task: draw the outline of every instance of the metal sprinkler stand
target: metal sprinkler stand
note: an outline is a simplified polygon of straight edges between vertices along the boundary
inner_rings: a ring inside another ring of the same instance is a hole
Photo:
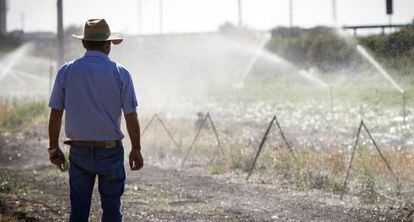
[[[359,140],[361,132],[361,129],[364,128],[373,144],[378,153],[383,161],[386,165],[391,174],[398,184],[399,180],[394,172],[388,162],[383,155],[376,142],[373,138],[368,128],[365,124],[363,120],[361,120],[356,136],[356,139],[353,147],[350,161],[348,166],[347,171],[343,185],[341,194],[340,199],[342,200],[344,195],[345,189],[347,185],[348,180],[350,171],[351,169],[353,160],[355,153]]]
[[[276,123],[282,138],[286,145],[288,149],[291,154],[291,155],[295,161],[296,163],[297,159],[290,144],[285,136],[284,132],[281,127],[276,117],[275,122]]]
[[[155,119],[157,114],[154,114],[149,121],[145,126],[141,133],[141,136],[142,138],[149,127],[152,123],[154,119]]]
[[[406,91],[404,91],[402,92],[403,106],[403,111],[402,109],[403,113],[403,122],[406,123],[406,119],[407,113],[406,111],[407,99]]]
[[[154,114],[150,120],[144,128],[141,134],[141,138],[142,138],[149,127],[153,122],[156,118],[157,119],[163,128],[167,133],[171,141],[172,141],[178,150],[180,147],[172,135],[170,131],[166,126],[164,122],[159,116],[158,114]]]
[[[212,128],[215,136],[216,138],[218,148],[219,152],[224,155],[224,152],[222,143],[218,135],[218,133],[215,126],[214,122],[211,117],[209,113],[207,113],[208,118],[210,122]]]
[[[253,172],[259,156],[263,148],[266,141],[271,128],[272,128],[273,124],[276,123],[282,138],[287,146],[288,149],[296,163],[297,159],[295,155],[291,146],[287,140],[283,131],[277,119],[276,115],[275,115],[270,122],[268,127],[262,139],[257,152],[253,161],[251,167],[248,172],[248,174],[246,178],[246,180],[248,180]]]
[[[252,173],[255,166],[260,153],[264,145],[271,128],[274,123],[275,119],[276,121],[276,116],[274,116],[271,121],[264,135],[260,144],[257,152],[253,161],[250,169],[249,170],[246,180],[248,180]]]
[[[207,113],[207,114],[203,120],[194,138],[185,155],[183,159],[181,164],[181,168],[184,168],[184,165],[190,153],[193,148],[194,144],[196,143],[198,139],[202,129],[204,128],[207,121],[207,119],[210,123],[213,130],[214,134],[216,138],[218,148],[220,153],[224,154],[222,143],[218,135],[214,122],[211,117],[209,113]]]
[[[330,104],[330,109],[332,116],[334,113],[334,103],[333,105],[334,101],[333,92],[333,87],[331,86],[329,86],[329,90]]]

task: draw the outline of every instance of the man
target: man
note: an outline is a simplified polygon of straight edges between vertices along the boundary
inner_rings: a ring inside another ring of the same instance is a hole
[[[115,37],[111,33],[109,27],[104,19],[91,19],[86,22],[83,36],[73,36],[81,39],[86,52],[84,56],[62,66],[58,72],[50,100],[49,106],[51,110],[49,125],[49,133],[50,141],[49,153],[51,162],[62,169],[65,162],[64,155],[60,149],[58,141],[60,132],[63,111],[66,111],[65,122],[65,129],[66,135],[70,140],[64,142],[70,145],[70,162],[69,173],[71,210],[70,217],[70,222],[88,222],[92,193],[96,176],[98,177],[99,191],[101,199],[101,206],[103,211],[102,222],[115,222],[122,221],[122,216],[120,211],[121,197],[124,191],[125,180],[124,159],[124,151],[121,141],[124,136],[120,129],[121,109],[124,114],[128,131],[131,141],[132,149],[129,155],[129,163],[131,170],[140,170],[143,166],[143,159],[141,155],[139,120],[136,113],[137,101],[131,76],[127,70],[116,62],[111,61],[108,55],[111,49],[111,44],[119,44],[124,39]]]

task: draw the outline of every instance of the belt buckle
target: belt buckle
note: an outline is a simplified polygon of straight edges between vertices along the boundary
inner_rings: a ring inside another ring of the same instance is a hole
[[[112,148],[116,147],[117,143],[114,141],[105,141],[105,148]]]

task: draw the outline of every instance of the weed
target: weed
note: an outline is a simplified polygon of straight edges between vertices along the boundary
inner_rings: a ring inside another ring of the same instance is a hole
[[[244,145],[239,144],[235,144],[229,149],[230,153],[229,156],[231,157],[229,159],[230,163],[230,170],[239,170],[239,169],[243,170],[247,170],[251,165],[251,162],[253,161],[249,161],[251,157],[243,146]]]
[[[212,163],[214,164],[210,164],[208,167],[211,174],[217,174],[217,175],[226,173],[227,171],[226,165],[223,163]]]
[[[9,107],[9,104],[7,99],[0,99],[0,120],[3,119],[7,112]]]
[[[335,193],[337,193],[342,192],[343,186],[342,180],[341,180],[337,178],[331,178],[330,185],[330,190]]]
[[[17,104],[7,111],[6,113],[0,121],[0,126],[9,129],[15,129],[19,128],[45,113],[46,113],[47,109],[43,101],[31,101],[29,102],[24,102]]]
[[[9,193],[13,191],[13,187],[11,183],[8,181],[4,181],[0,183],[0,193]]]
[[[360,197],[362,202],[367,203],[371,203],[375,202],[378,198],[379,197],[377,191],[376,193],[375,184],[375,180],[373,176],[366,167],[365,167],[362,173],[358,175],[357,179],[358,183],[360,186]]]

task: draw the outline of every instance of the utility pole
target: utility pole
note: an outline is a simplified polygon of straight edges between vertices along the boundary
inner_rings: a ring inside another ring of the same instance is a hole
[[[5,34],[7,31],[7,12],[8,8],[7,1],[5,0],[0,0],[0,34]]]
[[[137,20],[137,34],[140,35],[142,34],[142,2],[141,0],[137,0],[138,11]]]
[[[332,0],[332,13],[333,23],[336,28],[338,24],[337,17],[337,4],[336,0]]]
[[[160,34],[163,34],[163,0],[159,0],[159,28],[160,30],[159,29]]]
[[[57,0],[57,48],[58,52],[57,59],[57,67],[59,68],[63,65],[64,55],[64,39],[63,20],[63,0]]]
[[[388,16],[389,20],[389,26],[393,25],[392,24],[392,20],[393,8],[393,0],[386,0],[386,13],[389,17]],[[391,30],[391,27],[388,28]]]
[[[50,65],[49,70],[49,81],[48,90],[48,94],[49,98],[51,96],[51,92],[53,85],[53,78],[54,72],[53,61]]]
[[[242,0],[238,0],[238,25],[240,28],[243,24],[242,19]]]
[[[289,27],[292,28],[293,26],[293,0],[289,0]]]

